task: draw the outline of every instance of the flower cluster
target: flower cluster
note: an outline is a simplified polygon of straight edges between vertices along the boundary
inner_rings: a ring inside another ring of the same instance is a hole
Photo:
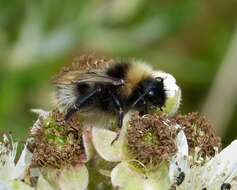
[[[69,120],[65,120],[65,115],[58,108],[51,111],[33,110],[39,117],[29,132],[29,136],[20,157],[16,160],[17,143],[12,140],[11,136],[3,135],[0,145],[0,190],[107,190],[221,190],[237,189],[237,140],[222,150],[221,140],[215,133],[212,124],[205,118],[196,113],[191,113],[184,115],[177,114],[181,97],[181,92],[173,78],[164,73],[164,82],[166,86],[172,86],[167,93],[167,105],[159,109],[154,108],[149,114],[143,115],[135,111],[127,112],[124,118],[122,129],[118,132],[113,131],[114,118],[88,125],[90,117],[79,113],[72,116]],[[88,63],[94,68],[100,67],[105,61],[95,63],[91,58],[84,65],[76,64],[84,58],[78,58],[72,67],[83,67],[88,68]]]
[[[141,116],[136,112],[131,112],[126,115],[123,126],[118,139],[112,145],[111,142],[116,138],[117,133],[111,130],[97,127],[83,128],[83,121],[80,117],[76,116],[69,121],[65,121],[62,113],[57,110],[47,112],[40,110],[35,110],[39,115],[38,119],[31,130],[27,143],[19,159],[15,164],[15,159],[17,147],[17,143],[13,142],[10,136],[4,135],[0,145],[0,188],[6,190],[18,189],[41,190],[45,189],[54,190],[64,189],[69,190],[74,189],[83,190],[96,188],[101,189],[140,190],[152,189],[157,190],[161,189],[182,190],[190,189],[225,190],[237,188],[237,141],[233,141],[229,146],[221,151],[221,145],[220,138],[214,134],[212,125],[208,122],[206,118],[200,116],[196,113],[191,113],[187,115],[177,115],[170,117],[165,114],[158,115],[152,114]]]

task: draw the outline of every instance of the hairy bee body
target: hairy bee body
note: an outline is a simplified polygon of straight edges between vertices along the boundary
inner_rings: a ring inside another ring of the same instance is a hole
[[[79,61],[77,66],[74,65],[73,69],[67,69],[58,76],[55,82],[56,86],[56,96],[58,105],[66,111],[66,119],[68,119],[77,112],[95,112],[91,110],[96,110],[102,113],[110,115],[117,115],[118,121],[118,127],[122,126],[123,117],[125,113],[132,109],[136,110],[143,114],[147,113],[151,108],[156,107],[162,108],[165,104],[169,94],[166,83],[164,82],[168,77],[175,85],[175,79],[170,75],[159,71],[155,71],[148,65],[142,62],[133,60],[124,62],[119,61],[95,59],[96,60],[88,62],[88,58],[83,58],[81,62]],[[87,66],[82,69],[86,61]],[[94,66],[103,63],[98,67]]]

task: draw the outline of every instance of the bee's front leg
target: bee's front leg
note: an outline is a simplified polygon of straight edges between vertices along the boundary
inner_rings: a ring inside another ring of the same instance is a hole
[[[118,114],[117,118],[118,117],[117,121],[117,125],[119,129],[121,129],[123,124],[124,112],[122,108],[121,107],[118,111],[117,116]],[[111,144],[112,146],[114,142],[117,141],[120,135],[120,132],[118,132],[115,138],[114,140],[113,138],[113,142],[112,140]]]
[[[144,115],[148,114],[148,106],[145,100],[143,99],[142,98],[141,103],[142,107],[140,113],[139,111],[139,115],[143,116]]]

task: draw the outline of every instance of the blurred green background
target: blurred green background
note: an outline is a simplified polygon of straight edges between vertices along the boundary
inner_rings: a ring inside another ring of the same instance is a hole
[[[146,60],[151,63],[157,68],[164,70],[174,75],[183,92],[183,99],[181,109],[181,113],[196,111],[206,114],[215,125],[225,144],[233,140],[237,135],[237,46],[236,34],[237,14],[237,0],[231,0],[226,1],[220,0],[182,0],[178,1],[144,0],[75,0],[71,1],[41,0],[37,1],[25,0],[0,0],[0,131],[12,131],[16,140],[24,140],[30,127],[36,119],[35,115],[30,112],[31,108],[52,109],[52,86],[49,81],[60,69],[64,64],[69,64],[74,56],[83,52],[94,52],[113,57],[134,57]]]

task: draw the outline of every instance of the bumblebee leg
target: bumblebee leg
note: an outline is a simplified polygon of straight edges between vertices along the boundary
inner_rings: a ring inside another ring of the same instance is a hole
[[[110,95],[112,96],[113,101],[115,105],[115,111],[117,115],[118,119],[118,128],[122,128],[123,119],[124,115],[124,112],[121,104],[118,98],[110,91]]]
[[[148,107],[146,101],[143,99],[141,100],[142,108],[139,114],[142,116],[148,114]]]
[[[144,94],[143,94],[139,91],[137,91],[137,95],[138,95],[137,99],[133,102],[132,107],[136,107],[139,112],[139,116],[140,114],[141,116],[147,114],[148,112],[148,106],[144,96]]]
[[[102,89],[98,88],[96,89],[95,89],[90,92],[84,97],[81,99],[77,99],[76,103],[70,108],[67,111],[65,118],[65,120],[69,120],[72,116],[74,114],[82,107],[80,106],[84,106],[82,105],[87,102],[90,98],[97,94],[97,92],[100,92],[101,90]]]
[[[139,96],[133,103],[131,107],[133,108],[134,107],[140,102],[144,100],[144,97],[148,94],[146,93],[150,93],[149,92],[147,89],[144,93],[138,92]]]
[[[148,107],[146,103],[145,102],[144,109],[144,115],[147,114],[148,114]]]
[[[120,102],[118,98],[111,92],[110,93],[110,94],[112,97],[116,107],[115,106],[115,110],[117,114],[118,119],[117,120],[118,123],[117,124],[118,128],[122,128],[123,120],[124,116],[124,112]],[[113,144],[119,137],[120,135],[119,132],[115,138],[111,143],[112,146]]]

